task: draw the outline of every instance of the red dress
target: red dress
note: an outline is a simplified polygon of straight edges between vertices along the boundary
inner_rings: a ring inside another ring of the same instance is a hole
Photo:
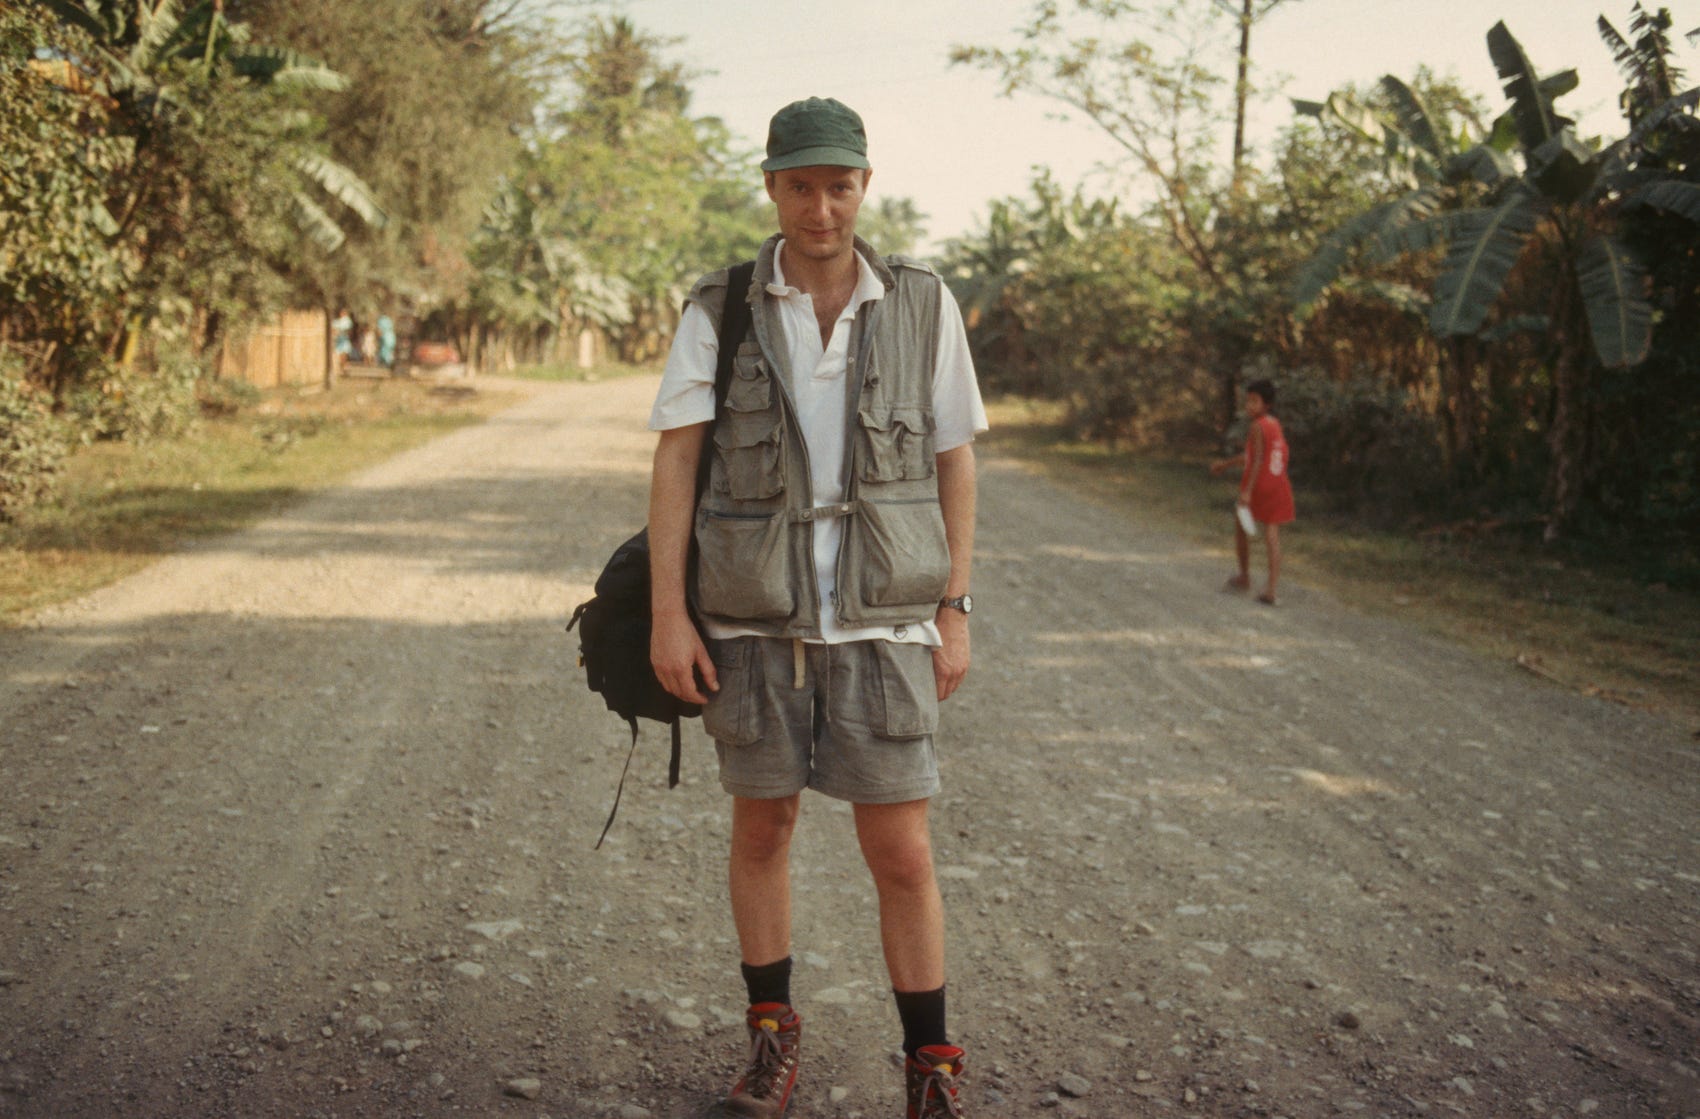
[[[1246,447],[1246,466],[1241,482],[1242,492],[1249,486],[1251,494],[1250,511],[1257,522],[1268,525],[1278,525],[1291,522],[1295,517],[1293,496],[1287,470],[1289,461],[1288,448],[1279,423],[1272,415],[1264,414],[1256,419],[1248,432]],[[1260,462],[1256,449],[1254,437],[1259,431],[1262,435],[1263,454]]]

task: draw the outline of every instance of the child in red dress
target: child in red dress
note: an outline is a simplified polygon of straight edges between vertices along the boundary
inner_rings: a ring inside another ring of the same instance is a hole
[[[1250,519],[1264,529],[1268,568],[1267,584],[1257,601],[1275,606],[1281,556],[1278,527],[1294,519],[1294,503],[1288,472],[1288,448],[1278,420],[1271,414],[1275,399],[1275,388],[1269,380],[1258,380],[1245,389],[1245,411],[1250,421],[1244,453],[1211,463],[1210,473],[1217,476],[1236,465],[1243,466],[1236,511],[1235,539],[1238,574],[1229,580],[1229,587],[1240,590],[1250,589],[1249,536],[1240,508],[1248,510]]]

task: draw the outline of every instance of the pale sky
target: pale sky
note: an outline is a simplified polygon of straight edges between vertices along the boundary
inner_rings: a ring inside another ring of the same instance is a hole
[[[1033,8],[1032,0],[710,0],[628,0],[619,6],[646,33],[682,38],[669,55],[703,72],[692,82],[694,114],[721,116],[753,149],[762,146],[770,114],[792,99],[833,96],[857,109],[867,123],[875,194],[909,195],[928,219],[932,242],[974,229],[993,198],[1027,194],[1031,166],[1048,164],[1066,186],[1087,181],[1093,193],[1111,193],[1109,180],[1086,178],[1118,150],[1090,125],[1054,120],[1062,105],[1030,93],[1002,99],[990,73],[947,62],[952,44],[1013,47]],[[1371,84],[1388,72],[1408,79],[1422,63],[1481,95],[1495,111],[1506,104],[1484,40],[1489,27],[1502,18],[1542,74],[1575,68],[1582,85],[1559,101],[1559,109],[1580,120],[1584,134],[1620,134],[1616,98],[1623,84],[1594,24],[1601,13],[1627,35],[1631,0],[1288,0],[1257,25],[1253,41],[1254,81],[1281,90],[1252,106],[1251,141],[1267,141],[1292,114],[1288,96],[1319,100],[1346,83]],[[1677,59],[1691,85],[1700,80],[1700,53],[1679,34],[1700,25],[1700,2],[1667,2],[1677,21]]]

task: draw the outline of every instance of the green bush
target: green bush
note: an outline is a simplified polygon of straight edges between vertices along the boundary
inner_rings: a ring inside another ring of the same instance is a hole
[[[80,438],[85,442],[105,440],[142,440],[180,436],[193,428],[201,413],[197,387],[203,371],[198,361],[183,355],[169,353],[160,355],[154,370],[107,368],[88,377],[83,386],[72,392],[66,402],[67,412]]]
[[[0,522],[13,520],[19,512],[50,493],[67,450],[67,442],[63,424],[53,415],[46,395],[23,381],[17,363],[0,353]]]
[[[1436,422],[1413,403],[1408,393],[1393,386],[1364,381],[1339,382],[1312,371],[1287,371],[1276,376],[1277,413],[1289,442],[1295,488],[1328,493],[1360,511],[1376,510],[1390,517],[1433,507],[1447,493],[1447,472]]]

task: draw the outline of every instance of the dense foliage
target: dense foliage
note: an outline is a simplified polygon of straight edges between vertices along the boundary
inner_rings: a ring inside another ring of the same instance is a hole
[[[1227,400],[1250,374],[1276,377],[1301,485],[1383,513],[1494,517],[1541,525],[1547,534],[1659,533],[1675,568],[1700,569],[1700,418],[1695,401],[1696,300],[1700,298],[1700,90],[1684,89],[1669,14],[1635,5],[1624,31],[1602,16],[1597,31],[1625,77],[1621,136],[1581,138],[1559,104],[1579,84],[1573,71],[1541,71],[1504,24],[1487,29],[1485,46],[1506,85],[1499,116],[1427,72],[1305,103],[1266,160],[1251,160],[1238,144],[1231,164],[1212,146],[1229,114],[1227,73],[1246,62],[1254,5],[1089,0],[1078,5],[1039,4],[1017,50],[960,47],[956,61],[993,70],[1008,90],[1052,97],[1102,129],[1128,153],[1124,196],[1150,199],[1144,211],[1119,213],[1039,179],[1032,199],[998,203],[981,230],[950,247],[950,274],[971,317],[975,350],[990,384],[1067,399],[1081,433],[1102,438],[1185,439],[1203,425],[1232,439]],[[1229,58],[1222,10],[1239,15],[1241,54]]]

